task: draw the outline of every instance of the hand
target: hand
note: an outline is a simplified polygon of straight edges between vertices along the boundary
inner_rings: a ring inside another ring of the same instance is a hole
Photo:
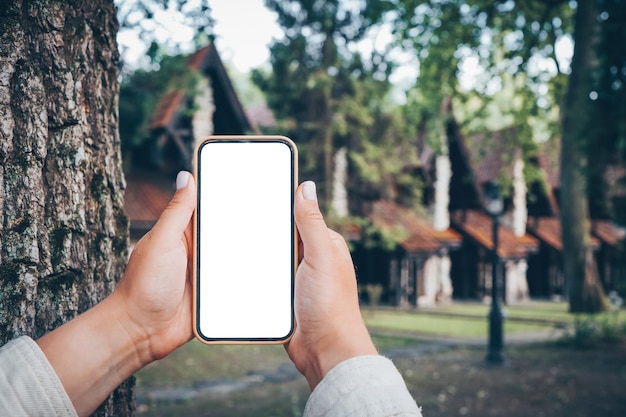
[[[289,356],[299,370],[307,379],[313,389],[333,367],[343,361],[356,356],[378,354],[363,321],[360,313],[356,280],[353,264],[346,242],[339,234],[327,228],[318,206],[314,182],[304,182],[297,190],[295,200],[295,219],[300,237],[301,258],[295,281],[295,309],[297,328],[286,348]]]
[[[191,260],[193,247],[191,218],[196,205],[196,190],[193,178],[188,172],[181,172],[177,179],[177,191],[169,205],[151,231],[139,241],[132,254],[122,281],[112,294],[96,306],[37,340],[38,344],[59,377],[79,416],[89,416],[105,398],[123,381],[147,364],[166,355],[192,338]]]
[[[127,315],[123,321],[128,324],[128,330],[134,339],[140,353],[146,363],[162,358],[192,338],[192,280],[193,228],[192,215],[196,206],[196,189],[193,177],[187,172],[182,171],[177,178],[177,192],[154,226],[137,244],[132,253],[123,278],[112,296],[120,300]]]

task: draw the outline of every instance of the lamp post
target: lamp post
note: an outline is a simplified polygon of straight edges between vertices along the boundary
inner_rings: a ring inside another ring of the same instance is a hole
[[[497,184],[493,182],[487,184],[485,191],[485,207],[492,219],[492,223],[493,229],[492,233],[493,247],[491,255],[492,265],[491,307],[489,315],[489,330],[488,351],[485,359],[488,366],[497,366],[502,365],[505,361],[503,335],[503,316],[498,297],[498,272],[500,260],[498,254],[498,233],[499,217],[503,210],[503,201]]]

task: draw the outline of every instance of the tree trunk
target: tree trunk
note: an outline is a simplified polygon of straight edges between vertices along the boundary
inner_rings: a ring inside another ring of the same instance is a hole
[[[118,54],[116,42],[117,22],[113,0],[70,1],[52,0],[11,0],[0,3],[0,344],[23,334],[37,338],[88,309],[109,294],[122,276],[127,258],[128,223],[123,211],[123,178],[118,130]],[[131,379],[123,384],[94,414],[100,416],[117,416],[132,415],[134,407]]]
[[[560,197],[564,271],[569,290],[569,304],[571,312],[596,312],[604,309],[604,293],[598,277],[597,269],[594,260],[590,239],[589,207],[587,193],[587,150],[589,134],[592,123],[589,116],[591,113],[590,94],[592,90],[592,74],[597,61],[595,49],[598,35],[597,13],[594,6],[594,0],[579,0],[576,13],[575,30],[575,45],[567,93],[562,108],[561,181],[561,193]]]

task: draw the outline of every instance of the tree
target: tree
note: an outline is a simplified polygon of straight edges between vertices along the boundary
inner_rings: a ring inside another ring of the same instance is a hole
[[[408,165],[417,164],[414,153],[404,152],[407,136],[390,130],[401,125],[397,116],[388,111],[386,97],[390,89],[389,77],[394,65],[387,57],[388,50],[373,50],[371,54],[359,51],[358,43],[366,38],[370,30],[375,30],[391,4],[384,0],[358,2],[306,0],[267,1],[266,5],[278,14],[278,20],[285,32],[285,38],[274,42],[271,48],[271,73],[253,72],[253,80],[266,93],[269,106],[273,109],[282,131],[295,138],[300,150],[302,176],[318,181],[322,204],[332,214],[334,165],[336,158],[346,155],[351,176],[347,185],[352,214],[361,214],[361,201],[385,197],[394,187],[391,172],[402,173]],[[402,178],[409,182],[414,180],[409,175]],[[393,155],[391,160],[385,157]]]
[[[0,344],[23,334],[36,338],[87,310],[111,292],[122,276],[128,253],[128,223],[123,211],[123,179],[118,131],[117,97],[118,87],[118,54],[115,37],[118,27],[113,0],[72,1],[42,0],[37,2],[13,0],[0,3],[0,311]],[[100,416],[132,415],[134,407],[132,391],[133,378],[121,385],[94,414]]]
[[[402,17],[399,21],[401,39],[410,41],[420,56],[420,75],[416,86],[421,90],[412,97],[423,119],[436,121],[438,101],[447,94],[453,94],[457,101],[464,101],[466,113],[474,102],[480,103],[478,112],[468,112],[469,127],[486,128],[470,120],[485,118],[494,103],[499,103],[498,114],[514,126],[524,140],[520,144],[528,157],[537,151],[532,141],[534,126],[539,122],[552,138],[562,137],[561,180],[560,202],[562,226],[564,269],[568,285],[571,311],[597,311],[603,308],[603,291],[596,272],[590,245],[590,200],[594,216],[608,217],[606,187],[602,186],[605,166],[623,149],[624,132],[619,121],[623,107],[619,103],[623,94],[622,77],[626,60],[623,51],[623,2],[609,1],[597,6],[595,0],[578,1],[576,6],[565,0],[496,1],[474,0],[404,0],[399,2]],[[462,59],[475,58],[484,72],[471,92],[458,89]],[[570,72],[561,65],[556,53],[558,40],[564,37],[573,37],[576,51]],[[501,93],[510,94],[509,104],[502,106]],[[602,92],[602,110],[592,98]],[[537,178],[535,173],[527,171],[533,164],[526,164],[528,179]],[[593,119],[608,121],[600,126],[591,125]],[[541,69],[537,60],[550,63]]]
[[[564,257],[564,272],[568,282],[570,312],[596,312],[604,309],[604,292],[598,278],[597,268],[594,261],[590,238],[589,206],[587,181],[589,153],[588,139],[592,136],[593,122],[590,110],[591,94],[593,90],[593,77],[598,59],[596,50],[599,37],[598,13],[595,4],[595,0],[578,0],[575,23],[575,46],[566,96],[561,109],[562,119],[561,164],[561,195],[561,229]]]

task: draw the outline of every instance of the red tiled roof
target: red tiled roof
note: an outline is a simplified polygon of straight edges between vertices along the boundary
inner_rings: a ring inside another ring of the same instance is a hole
[[[490,217],[476,210],[469,210],[455,212],[452,217],[453,224],[460,229],[470,238],[488,250],[493,250],[492,229],[492,221]],[[526,234],[520,237],[516,236],[513,231],[503,225],[499,225],[498,234],[498,255],[503,259],[525,257],[530,253],[536,251],[538,247],[538,241],[530,235]]]
[[[433,226],[428,222],[406,209],[387,201],[378,201],[373,206],[372,212],[369,217],[376,226],[387,229],[392,229],[396,228],[408,235],[399,245],[409,252],[424,252],[428,253],[435,252],[445,247],[454,247],[460,245],[461,237],[454,231],[450,229],[442,231],[435,230]]]
[[[196,70],[200,70],[200,69],[205,58],[208,53],[213,46],[214,45],[210,44],[200,49],[191,55],[189,57],[187,62],[189,67]]]
[[[560,219],[553,217],[538,217],[536,218],[529,218],[528,225],[528,230],[541,241],[559,252],[563,250]],[[595,248],[599,247],[599,243],[598,239],[592,236],[591,239],[591,245]]]
[[[125,199],[124,208],[130,222],[132,228],[147,230],[152,227],[163,211],[167,206],[175,191],[173,179],[165,178],[161,174],[155,173],[135,173],[127,176],[126,180],[127,184],[125,194]]]
[[[592,220],[592,233],[598,238],[602,241],[611,246],[616,245],[626,237],[626,229],[618,227],[610,222],[603,220]]]
[[[149,126],[151,130],[160,128],[164,128],[168,126],[171,120],[181,103],[184,97],[184,93],[179,90],[175,90],[168,93],[161,99],[153,115],[152,121]]]
[[[563,247],[560,228],[560,221],[558,218],[550,217],[541,217],[537,218],[529,218],[528,225],[528,229],[540,240],[557,251],[561,251]]]

